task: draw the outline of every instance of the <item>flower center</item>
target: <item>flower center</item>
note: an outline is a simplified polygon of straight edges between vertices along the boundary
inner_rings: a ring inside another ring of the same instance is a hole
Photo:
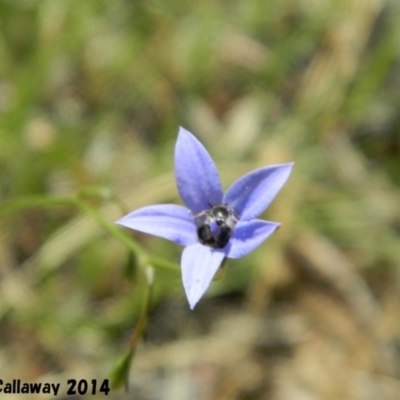
[[[195,221],[197,228],[197,232],[200,243],[213,248],[222,248],[227,245],[234,231],[238,219],[234,214],[234,209],[229,209],[224,205],[218,205],[212,207],[212,208],[201,212],[195,216]]]

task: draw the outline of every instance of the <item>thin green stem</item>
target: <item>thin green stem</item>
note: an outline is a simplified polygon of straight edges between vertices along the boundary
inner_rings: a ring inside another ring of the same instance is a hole
[[[36,196],[29,196],[27,197],[15,198],[4,201],[0,206],[0,217],[2,217],[29,209],[34,208],[44,207],[63,206],[69,206],[74,207],[76,204],[74,199],[70,197]]]
[[[95,221],[104,229],[114,237],[126,245],[137,257],[141,266],[150,264],[156,267],[175,272],[179,272],[179,266],[173,263],[167,261],[159,257],[150,255],[129,236],[121,229],[113,223],[107,220],[95,209],[82,199],[83,197],[90,196],[98,196],[102,195],[101,188],[90,188],[90,189],[82,191],[75,197],[32,196],[12,199],[6,201],[0,204],[0,217],[2,217],[33,208],[46,207],[67,206],[76,208]],[[115,196],[110,196],[120,208],[125,209],[123,203]]]
[[[100,213],[83,201],[76,197],[75,202],[76,206],[84,213],[88,216],[94,220],[102,227],[113,236],[125,244],[130,250],[136,254],[139,258],[146,257],[144,250],[138,245],[130,238],[120,229],[114,224],[103,218],[103,217]]]
[[[123,243],[138,257],[140,266],[148,264],[164,269],[176,272],[179,272],[179,267],[175,264],[158,257],[150,256],[135,242],[117,226],[102,217],[102,215],[83,201],[78,198],[75,201],[76,206],[85,214],[93,219],[109,233]]]
[[[129,345],[130,350],[134,350],[142,336],[147,325],[149,311],[150,311],[153,288],[154,276],[154,271],[152,266],[147,266],[145,267],[146,287],[146,294],[142,312],[136,328],[132,336]]]

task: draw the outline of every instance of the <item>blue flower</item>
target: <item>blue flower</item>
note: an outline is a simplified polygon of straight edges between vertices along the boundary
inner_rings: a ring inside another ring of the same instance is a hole
[[[175,167],[177,187],[181,198],[186,206],[167,204],[148,206],[135,211],[119,219],[116,223],[126,227],[170,240],[185,247],[182,254],[181,263],[183,285],[192,310],[207,289],[225,257],[232,258],[240,258],[251,252],[270,236],[281,224],[277,223],[256,219],[269,205],[288,179],[293,163],[272,165],[255,170],[245,175],[232,184],[224,194],[218,172],[210,155],[200,142],[187,130],[180,128],[175,150]]]

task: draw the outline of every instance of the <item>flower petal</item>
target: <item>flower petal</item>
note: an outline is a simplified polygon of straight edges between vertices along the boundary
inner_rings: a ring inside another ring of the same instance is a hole
[[[199,244],[195,244],[185,248],[182,255],[181,263],[183,284],[189,304],[192,310],[205,292],[222,262],[225,256],[224,252],[219,249],[213,249]]]
[[[222,203],[223,193],[218,172],[214,163],[209,154],[202,144],[188,131],[181,127],[179,132],[175,150],[175,167],[177,187],[180,195],[184,203],[195,215],[206,209],[210,208],[210,205],[217,205]]]
[[[162,204],[158,205],[148,206],[137,210],[119,219],[116,223],[123,226],[170,240],[180,245],[187,246],[199,242],[193,217],[188,209],[182,206],[171,204]]]
[[[294,163],[280,164],[261,168],[251,172],[234,182],[225,194],[223,202],[238,212],[241,220],[251,220],[261,214],[269,205],[286,182],[289,176]]]
[[[280,223],[278,223],[254,219],[250,221],[239,221],[236,227],[235,231],[226,248],[226,253],[228,258],[239,258],[245,256],[256,248],[272,234],[275,230],[279,228]]]

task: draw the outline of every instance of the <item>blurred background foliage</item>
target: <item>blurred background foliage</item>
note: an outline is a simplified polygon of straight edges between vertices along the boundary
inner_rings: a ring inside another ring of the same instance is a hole
[[[193,313],[188,309],[178,269],[181,248],[164,240],[129,232],[148,254],[167,261],[155,268],[153,299],[144,341],[138,346],[130,375],[130,395],[113,391],[111,398],[158,399],[353,399],[400,399],[399,365],[400,313],[400,193],[400,3],[394,0],[260,0],[204,1],[0,0],[0,370],[3,381],[18,379],[66,383],[67,379],[104,379],[126,348],[143,308],[146,288],[140,257],[133,257],[127,246],[83,209],[71,201],[80,192],[87,206],[110,224],[123,213],[114,200],[116,196],[130,209],[165,202],[180,202],[174,183],[173,151],[179,124],[196,134],[216,160],[225,187],[243,173],[268,164],[295,161],[294,174],[263,218],[282,222],[282,228],[250,256],[229,262],[226,276],[212,285]]]

